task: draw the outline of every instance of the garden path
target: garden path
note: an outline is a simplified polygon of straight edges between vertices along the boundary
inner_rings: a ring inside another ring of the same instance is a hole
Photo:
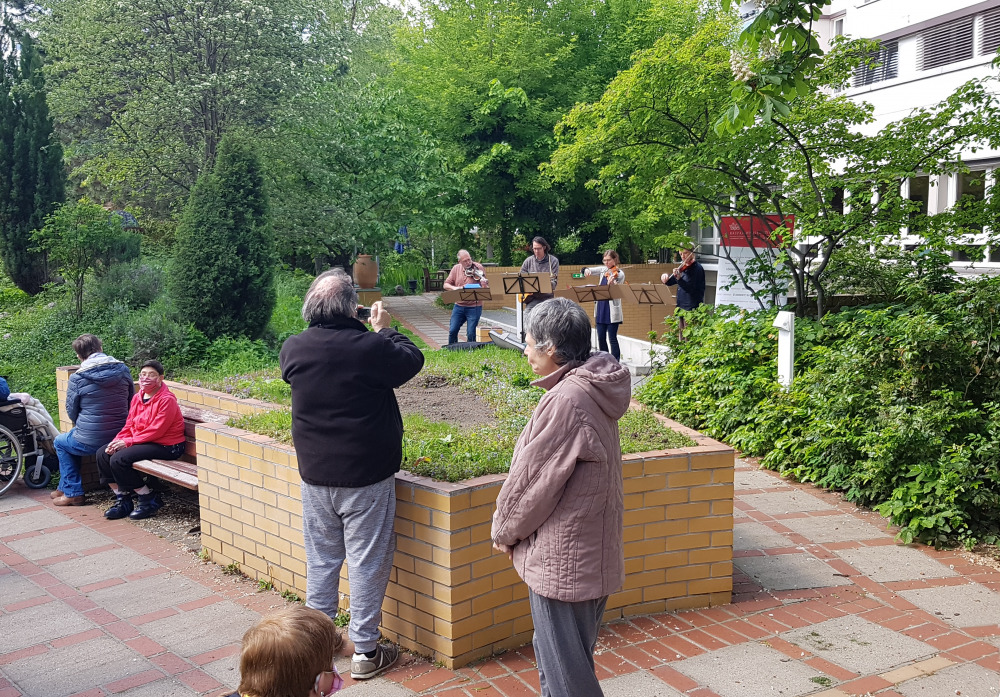
[[[739,460],[736,471],[734,602],[723,607],[634,618],[605,626],[597,648],[597,671],[607,697],[760,697],[764,695],[831,697],[872,694],[881,697],[996,697],[1000,689],[1000,569],[964,553],[897,544],[879,517],[809,485],[794,484]],[[236,687],[239,636],[260,614],[283,602],[274,592],[255,593],[253,585],[222,575],[221,569],[126,521],[106,521],[97,507],[55,508],[45,491],[30,491],[19,483],[0,502],[0,697],[154,697],[216,697]],[[539,684],[530,646],[455,671],[406,654],[393,672],[364,684],[346,680],[345,697],[431,695],[450,697],[535,695]],[[340,657],[337,665],[346,672],[349,659]]]

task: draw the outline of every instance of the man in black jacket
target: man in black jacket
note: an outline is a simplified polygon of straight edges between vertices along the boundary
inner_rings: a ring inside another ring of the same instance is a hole
[[[371,307],[371,332],[357,317],[358,297],[351,279],[341,269],[333,269],[316,277],[305,297],[302,313],[310,327],[286,340],[280,352],[281,377],[292,386],[292,433],[302,484],[303,531],[307,562],[307,605],[334,617],[338,614],[340,573],[345,558],[349,566],[351,585],[351,616],[349,634],[355,646],[351,669],[353,679],[368,679],[381,674],[398,659],[398,647],[378,644],[381,610],[395,551],[395,473],[399,471],[402,457],[402,420],[393,389],[409,381],[423,368],[423,353],[406,337],[390,328],[391,318],[378,301]]]

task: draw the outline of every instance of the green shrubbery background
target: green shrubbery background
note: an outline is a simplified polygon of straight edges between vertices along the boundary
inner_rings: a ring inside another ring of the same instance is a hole
[[[954,540],[996,542],[1000,517],[1000,311],[1000,278],[982,277],[937,294],[914,289],[903,302],[842,310],[819,321],[799,318],[796,323],[796,378],[785,392],[775,381],[777,348],[774,312],[741,314],[734,310],[701,311],[691,318],[686,342],[670,337],[671,362],[641,388],[637,398],[677,420],[762,459],[762,465],[799,480],[843,491],[849,500],[878,509],[902,528],[901,539],[943,544]]]

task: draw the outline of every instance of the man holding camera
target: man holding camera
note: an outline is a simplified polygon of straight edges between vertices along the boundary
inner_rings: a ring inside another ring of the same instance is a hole
[[[488,283],[483,266],[472,260],[470,253],[463,249],[457,253],[458,263],[453,266],[443,285],[444,290],[458,290],[469,284],[477,284],[484,288],[488,288]],[[455,344],[458,340],[458,332],[464,322],[467,326],[467,340],[473,343],[476,339],[476,329],[482,314],[483,306],[481,301],[460,301],[454,304],[450,322],[448,344]]]
[[[310,327],[286,340],[280,352],[281,377],[292,386],[292,434],[300,472],[304,538],[307,564],[307,605],[334,617],[338,614],[340,574],[345,558],[350,568],[351,608],[349,635],[355,644],[350,675],[356,679],[370,679],[386,671],[399,657],[398,647],[378,644],[381,611],[394,555],[395,477],[402,460],[402,419],[393,390],[407,382],[421,370],[425,357],[408,338],[390,328],[391,318],[379,300],[370,309],[371,332],[358,318],[358,297],[351,278],[339,268],[318,275],[305,296],[302,313]]]

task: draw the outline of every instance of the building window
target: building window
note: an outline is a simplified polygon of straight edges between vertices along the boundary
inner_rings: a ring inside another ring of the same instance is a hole
[[[980,41],[980,55],[991,55],[997,52],[1000,47],[1000,8],[996,8],[982,14]]]
[[[844,18],[834,20],[834,37],[838,37],[843,36],[844,32]]]
[[[855,70],[853,86],[860,87],[898,77],[898,44],[894,42],[883,45],[877,52],[870,54],[871,60],[858,66]]]
[[[918,38],[918,70],[927,70],[973,58],[973,38],[974,16],[969,16],[945,23],[921,33]]]

